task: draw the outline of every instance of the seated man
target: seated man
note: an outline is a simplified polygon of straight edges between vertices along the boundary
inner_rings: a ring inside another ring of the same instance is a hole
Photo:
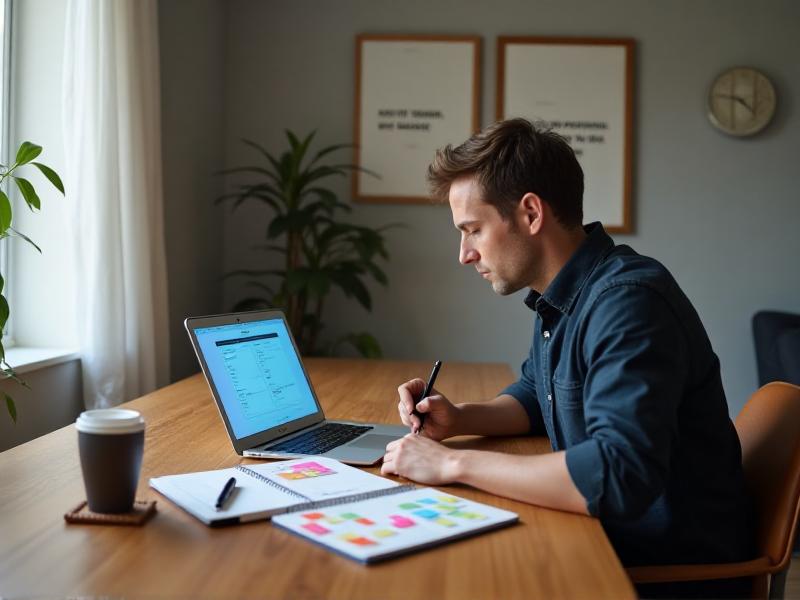
[[[423,380],[412,380],[399,387],[401,420],[416,433],[388,445],[381,472],[400,475],[429,485],[460,482],[525,502],[599,517],[624,565],[738,561],[752,554],[750,514],[743,478],[740,443],[728,413],[718,359],[692,305],[663,265],[611,240],[599,222],[582,226],[583,173],[570,146],[559,136],[518,119],[495,124],[455,148],[448,146],[438,152],[428,174],[434,197],[448,198],[455,226],[461,233],[459,262],[472,266],[502,296],[529,287],[525,303],[533,312],[533,340],[519,380],[487,403],[454,405],[435,390],[416,409],[425,415],[424,426],[412,412],[414,401],[424,390]],[[528,433],[549,436],[553,454],[524,456],[449,448],[437,442],[456,434],[518,435]]]

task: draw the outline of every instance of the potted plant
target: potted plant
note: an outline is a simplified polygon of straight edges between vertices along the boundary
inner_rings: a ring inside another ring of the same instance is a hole
[[[285,131],[290,147],[279,156],[275,156],[254,141],[242,140],[261,155],[264,164],[223,170],[222,174],[249,174],[255,177],[236,186],[236,190],[219,198],[219,202],[232,201],[234,210],[247,201],[259,202],[268,210],[269,218],[265,243],[259,250],[280,257],[280,269],[242,269],[228,273],[226,277],[249,277],[248,285],[260,293],[238,301],[233,310],[251,310],[274,307],[283,309],[302,355],[333,354],[341,344],[351,344],[363,357],[380,357],[381,350],[377,340],[367,332],[351,333],[323,344],[320,339],[326,297],[333,288],[338,288],[366,309],[371,311],[371,296],[365,281],[372,279],[385,286],[389,281],[378,263],[388,259],[383,233],[390,225],[375,229],[342,221],[339,214],[352,212],[350,206],[340,201],[334,192],[320,185],[321,180],[334,176],[344,176],[350,171],[363,169],[351,164],[323,164],[322,159],[351,144],[338,144],[323,148],[307,159],[315,131],[301,140],[292,131]]]
[[[12,206],[9,198],[4,189],[5,182],[9,177],[13,180],[31,211],[39,211],[41,207],[41,202],[31,182],[15,173],[19,168],[29,164],[34,166],[64,195],[63,183],[57,173],[49,167],[41,163],[33,161],[42,153],[42,147],[27,141],[21,144],[17,152],[14,163],[9,166],[0,164],[0,240],[12,237],[18,237],[26,241],[41,253],[41,249],[29,238],[12,227],[13,215]],[[3,331],[10,314],[10,310],[7,300],[3,294],[4,280],[0,272],[0,369],[6,378],[11,378],[24,387],[29,387],[15,372],[12,366],[6,361],[5,352],[2,342]],[[7,411],[12,419],[16,424],[17,412],[13,398],[7,393],[0,391],[5,400]]]

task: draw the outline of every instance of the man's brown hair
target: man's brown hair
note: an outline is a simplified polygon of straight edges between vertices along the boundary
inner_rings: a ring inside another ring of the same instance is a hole
[[[451,184],[457,179],[466,176],[474,176],[483,190],[484,201],[494,206],[503,219],[510,220],[523,195],[529,192],[536,194],[550,206],[557,220],[568,228],[581,226],[583,217],[582,205],[584,185],[583,172],[572,149],[563,137],[552,131],[535,125],[525,119],[517,118],[496,123],[477,133],[455,148],[450,145],[438,150],[428,170],[428,180],[433,198],[447,202]]]

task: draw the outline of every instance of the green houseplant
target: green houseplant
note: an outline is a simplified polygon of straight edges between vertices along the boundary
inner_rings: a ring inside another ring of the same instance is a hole
[[[290,131],[286,131],[289,148],[277,157],[255,142],[242,140],[261,155],[263,164],[223,170],[222,174],[250,174],[250,181],[236,185],[236,190],[219,198],[219,202],[232,201],[234,210],[247,201],[259,201],[270,213],[264,244],[257,249],[280,258],[280,268],[232,271],[226,277],[248,277],[248,285],[259,292],[237,303],[233,310],[251,310],[270,307],[282,308],[301,351],[305,355],[332,354],[342,344],[351,344],[364,357],[378,357],[382,354],[377,340],[367,332],[352,333],[323,344],[320,339],[326,297],[333,288],[338,288],[366,309],[371,311],[372,301],[365,280],[372,279],[385,286],[389,281],[378,263],[388,259],[383,233],[390,225],[375,229],[341,221],[338,214],[351,212],[350,206],[340,201],[335,193],[319,184],[321,180],[361,169],[353,164],[322,164],[322,159],[351,144],[339,144],[322,148],[309,158],[309,147],[314,137],[314,131],[302,140]]]
[[[12,227],[13,215],[12,206],[9,198],[5,191],[5,182],[9,177],[13,180],[31,211],[39,211],[41,207],[41,202],[31,182],[15,173],[19,168],[29,164],[34,166],[64,195],[63,183],[57,173],[49,167],[41,163],[33,161],[42,153],[42,147],[27,141],[21,144],[17,152],[14,163],[9,166],[0,164],[0,240],[12,237],[18,237],[26,241],[41,253],[41,249],[29,238]],[[0,370],[6,378],[11,378],[24,387],[28,387],[26,383],[18,377],[13,368],[6,360],[4,348],[2,342],[2,335],[10,313],[9,303],[3,293],[4,279],[0,272]],[[0,392],[4,398],[8,412],[12,419],[16,424],[17,412],[13,398],[5,392]]]

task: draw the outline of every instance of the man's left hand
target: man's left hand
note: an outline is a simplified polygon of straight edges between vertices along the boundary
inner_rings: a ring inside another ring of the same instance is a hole
[[[404,437],[388,444],[381,469],[381,474],[395,474],[427,485],[438,485],[453,482],[456,478],[456,459],[458,451],[449,448],[424,436],[409,434]]]

